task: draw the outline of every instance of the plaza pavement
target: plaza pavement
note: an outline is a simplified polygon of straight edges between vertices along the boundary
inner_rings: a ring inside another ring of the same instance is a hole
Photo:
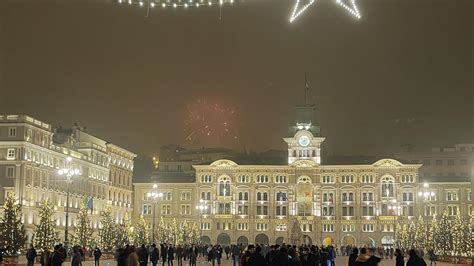
[[[336,266],[343,266],[348,265],[348,257],[336,257]],[[117,261],[111,260],[101,260],[99,266],[115,266]],[[395,266],[395,260],[383,260],[378,266]],[[206,262],[204,262],[200,256],[197,265],[203,266],[207,266],[207,265],[211,266],[213,264]],[[223,258],[221,266],[232,266],[232,260],[227,260]],[[94,266],[94,261],[88,261],[82,263],[82,266]],[[455,264],[451,264],[440,262],[438,262],[437,265],[438,266],[456,265]],[[21,260],[19,266],[26,265],[26,261]],[[62,266],[71,266],[70,262],[65,262]],[[189,266],[188,261],[183,261],[183,266]],[[174,262],[174,266],[178,266],[176,259]],[[156,266],[161,266],[162,264],[161,262]],[[428,266],[430,262],[426,261]],[[216,261],[215,266],[218,266]],[[39,263],[34,265],[40,265]],[[167,266],[167,263],[164,264]],[[151,266],[151,264],[147,265]]]

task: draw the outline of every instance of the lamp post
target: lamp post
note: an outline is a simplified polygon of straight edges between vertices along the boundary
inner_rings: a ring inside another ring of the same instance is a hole
[[[80,173],[78,169],[73,169],[72,159],[71,157],[67,157],[65,163],[65,167],[62,169],[58,170],[58,175],[67,177],[66,178],[67,189],[66,194],[66,201],[65,232],[64,242],[66,250],[68,247],[68,231],[69,209],[69,193],[70,195],[69,187],[73,177],[76,176],[80,175]]]
[[[208,207],[203,199],[200,199],[200,201],[198,205],[196,206],[196,210],[199,210],[200,214],[200,235],[199,242],[201,242],[202,238],[202,222],[203,212],[208,209]]]
[[[148,198],[153,200],[153,212],[152,231],[152,242],[155,243],[155,235],[156,217],[156,205],[158,201],[163,195],[163,193],[157,191],[157,184],[153,184],[153,191],[147,193]]]

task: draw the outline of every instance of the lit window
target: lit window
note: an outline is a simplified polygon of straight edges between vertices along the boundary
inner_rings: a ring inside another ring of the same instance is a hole
[[[342,207],[342,216],[354,216],[354,207],[352,206],[344,206],[346,207]]]
[[[183,215],[187,215],[191,214],[191,212],[190,205],[181,205],[181,214]]]
[[[238,183],[249,183],[250,180],[249,175],[239,175],[238,178]]]
[[[256,176],[256,182],[259,183],[268,183],[269,179],[268,180],[268,175],[266,175],[260,174]]]
[[[8,149],[7,150],[7,158],[5,159],[10,160],[15,160],[16,158],[16,150],[12,148]]]
[[[9,178],[13,178],[14,176],[14,167],[7,167],[6,170],[6,177]]]
[[[458,201],[458,193],[454,191],[448,191],[446,194],[446,200],[449,201]]]
[[[342,175],[341,178],[341,182],[344,183],[354,183],[354,176],[352,175]]]
[[[324,176],[322,178],[322,183],[334,183],[333,177],[328,175]]]
[[[142,214],[145,215],[150,215],[152,213],[152,209],[150,204],[144,204],[142,208]]]
[[[374,179],[372,175],[366,175],[368,174],[362,176],[362,183],[373,183],[374,181]]]
[[[302,232],[312,232],[312,224],[302,224],[300,225]]]
[[[267,231],[268,229],[268,224],[264,223],[257,223],[256,226],[256,230],[259,231]]]
[[[414,175],[402,175],[401,180],[402,183],[413,183],[414,181]]]
[[[286,176],[282,175],[277,175],[275,178],[275,183],[286,183],[287,181],[287,180]]]
[[[286,216],[287,214],[287,207],[285,206],[277,206],[276,209],[276,215],[279,216]]]
[[[210,175],[202,175],[201,178],[201,183],[211,183],[212,181],[212,176]]]
[[[171,205],[167,204],[163,204],[162,207],[162,215],[171,215]]]
[[[332,224],[324,224],[323,227],[323,232],[334,232],[334,225]]]
[[[276,226],[276,231],[287,231],[287,225],[284,223],[277,223]]]
[[[363,224],[363,232],[374,232],[374,225],[372,224]]]
[[[354,232],[355,230],[355,225],[351,224],[343,224],[342,227],[342,231],[345,232]]]
[[[454,216],[458,214],[458,206],[454,205],[450,205],[449,207],[448,205],[448,215],[453,216]]]
[[[16,127],[10,127],[8,130],[8,137],[16,137]]]

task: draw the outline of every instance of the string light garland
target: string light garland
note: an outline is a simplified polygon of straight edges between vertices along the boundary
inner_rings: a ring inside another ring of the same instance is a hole
[[[289,21],[292,22],[306,11],[307,7],[308,8],[316,2],[316,0],[306,0],[307,4],[300,4],[304,1],[300,0],[294,0],[296,1],[291,15]],[[348,12],[356,18],[359,19],[362,18],[355,2],[355,0],[334,0],[336,4],[337,4],[342,7]]]
[[[235,0],[116,0],[116,3],[128,5],[141,7],[158,8],[188,8],[194,7],[196,8],[206,6],[221,6],[235,3]]]

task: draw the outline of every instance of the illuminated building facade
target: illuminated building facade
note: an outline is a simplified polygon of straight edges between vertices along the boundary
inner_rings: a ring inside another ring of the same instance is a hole
[[[8,192],[14,192],[23,209],[23,218],[28,238],[27,242],[31,241],[35,223],[39,222],[38,208],[44,200],[48,200],[54,204],[56,213],[55,217],[58,228],[63,228],[65,224],[66,190],[67,185],[65,177],[58,174],[58,170],[63,168],[68,163],[66,159],[70,157],[72,167],[78,170],[78,175],[72,178],[70,185],[69,208],[69,232],[73,233],[76,215],[82,203],[86,202],[90,209],[92,226],[96,230],[100,227],[99,216],[106,206],[110,206],[117,222],[121,222],[125,212],[132,212],[132,185],[133,165],[135,154],[92,135],[79,126],[53,129],[51,125],[25,115],[0,115],[0,204],[3,204],[4,199]],[[60,239],[64,238],[64,230],[60,230]]]
[[[200,224],[202,231],[202,241],[208,243],[230,244],[235,243],[290,243],[292,238],[291,234],[293,226],[300,226],[304,243],[343,245],[392,246],[395,237],[396,223],[403,219],[413,219],[421,215],[428,221],[436,214],[441,215],[446,209],[452,217],[459,213],[465,215],[472,211],[471,191],[469,182],[438,181],[430,183],[420,182],[419,175],[420,164],[405,164],[393,159],[382,159],[368,164],[346,165],[321,165],[321,146],[325,139],[319,133],[319,127],[312,125],[309,120],[295,121],[295,126],[290,129],[292,137],[284,139],[288,147],[288,163],[284,165],[259,165],[239,164],[235,161],[224,159],[207,164],[194,165],[195,173],[195,181],[182,183],[164,182],[158,183],[158,190],[165,196],[156,203],[157,219],[162,217],[166,222],[176,218],[179,223],[193,221]],[[154,204],[147,196],[152,189],[152,183],[136,183],[135,187],[134,204],[135,216],[142,214],[151,223]],[[195,208],[200,204],[204,204],[208,207],[204,210]]]

